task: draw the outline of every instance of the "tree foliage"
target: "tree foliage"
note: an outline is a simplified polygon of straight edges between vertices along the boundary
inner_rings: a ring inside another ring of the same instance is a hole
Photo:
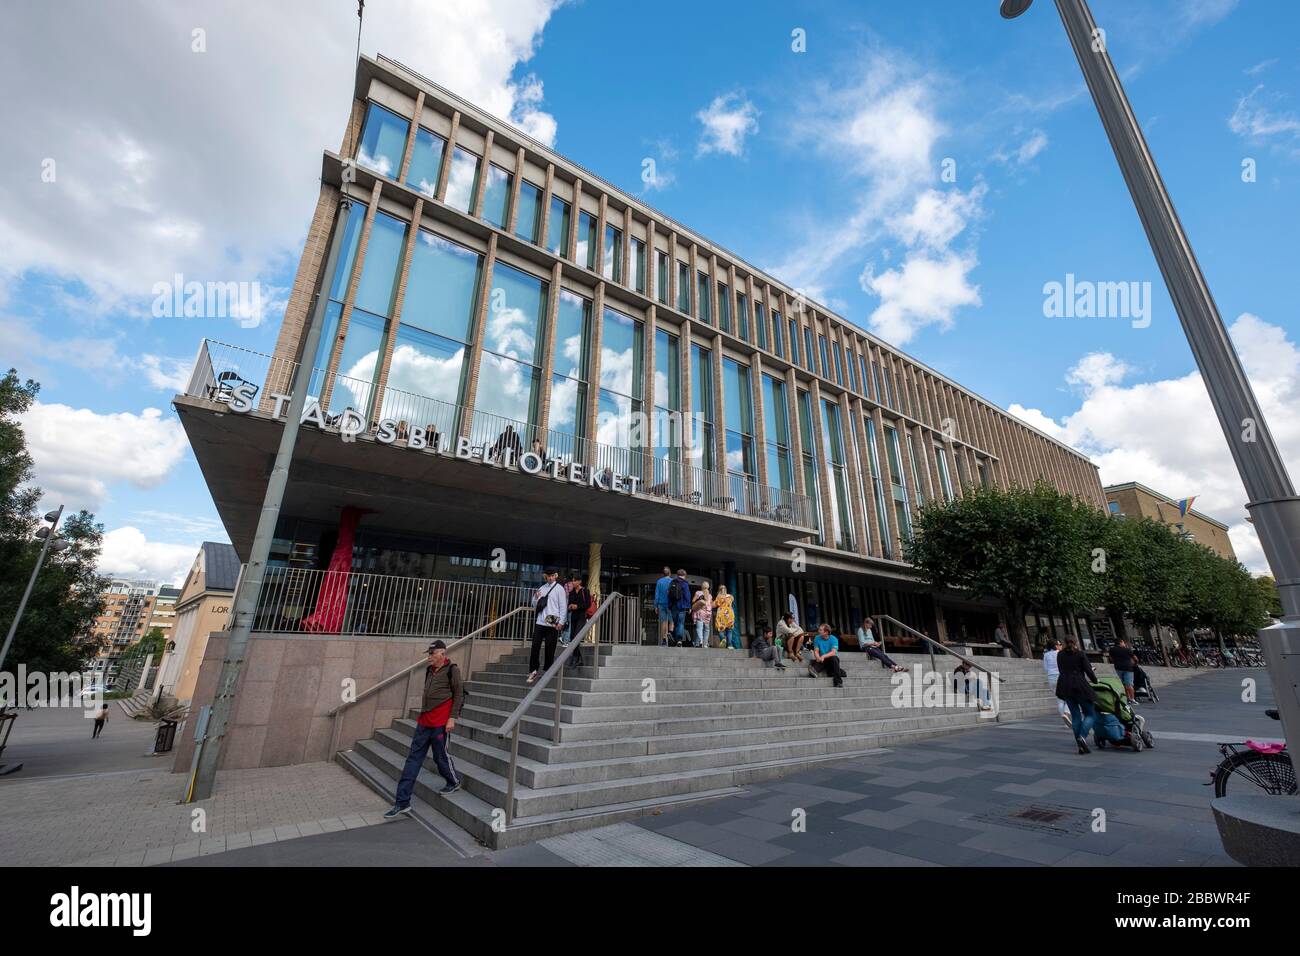
[[[102,610],[104,580],[95,570],[104,531],[89,512],[81,511],[63,517],[58,534],[70,543],[63,552],[49,551],[35,584],[4,667],[9,671],[24,663],[29,671],[59,672],[80,669],[88,649],[77,646],[77,639],[89,633],[95,618]],[[43,522],[36,510],[42,493],[31,484],[33,465],[19,419],[35,399],[40,387],[33,381],[22,382],[13,368],[0,381],[0,626],[6,634],[44,543],[32,535]]]

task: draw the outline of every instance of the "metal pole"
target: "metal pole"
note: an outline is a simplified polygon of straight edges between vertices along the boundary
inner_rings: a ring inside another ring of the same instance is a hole
[[[209,798],[213,791],[223,738],[232,710],[236,686],[246,651],[268,558],[286,488],[294,451],[313,371],[312,367],[322,333],[329,284],[337,265],[343,231],[343,215],[351,207],[351,200],[344,196],[336,214],[332,239],[325,266],[318,280],[317,300],[308,329],[277,452],[266,490],[249,558],[235,596],[225,655],[211,708],[207,730],[200,743],[194,778],[186,803]]]
[[[3,647],[0,651],[0,670],[2,668],[13,641],[38,575],[50,547],[56,536],[56,530],[65,506],[61,505],[58,508],[28,582],[8,631]]]
[[[1300,501],[1184,231],[1085,0],[1055,0],[1061,18],[1163,276],[1246,491],[1251,518],[1280,593],[1284,619],[1258,632],[1287,739],[1300,742]]]

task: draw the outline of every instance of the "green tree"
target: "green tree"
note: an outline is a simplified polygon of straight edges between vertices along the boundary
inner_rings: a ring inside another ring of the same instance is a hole
[[[1101,601],[1116,633],[1123,633],[1123,623],[1126,618],[1141,626],[1154,627],[1162,622],[1171,623],[1176,615],[1182,595],[1179,579],[1183,565],[1180,550],[1182,543],[1169,527],[1152,519],[1108,518],[1108,527],[1104,535],[1106,560]]]
[[[86,649],[77,646],[77,639],[87,634],[104,605],[100,594],[106,581],[94,571],[102,540],[102,528],[89,513],[82,511],[64,517],[58,533],[71,545],[62,552],[50,551],[38,577],[4,667],[14,670],[21,662],[31,671],[59,672],[78,669],[86,656]],[[42,493],[31,484],[33,466],[19,419],[30,407],[40,389],[35,381],[21,382],[13,368],[0,381],[0,627],[6,633],[40,552],[41,542],[32,535],[40,523],[36,509]]]
[[[967,487],[963,498],[949,503],[931,502],[919,511],[911,540],[905,544],[905,555],[925,581],[932,586],[956,588],[1003,601],[1008,608],[1012,637],[1026,655],[1030,650],[1024,626],[1025,611],[1031,607],[1070,613],[1099,605],[1105,576],[1097,568],[1097,548],[1104,548],[1107,528],[1105,516],[1094,507],[1063,494],[1045,482],[1038,482],[1032,489]]]

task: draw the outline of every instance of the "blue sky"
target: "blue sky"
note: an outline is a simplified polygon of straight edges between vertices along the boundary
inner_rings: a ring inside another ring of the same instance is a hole
[[[1107,482],[1137,480],[1177,497],[1198,494],[1197,508],[1229,524],[1242,560],[1264,569],[1244,516],[1244,495],[1053,4],[1040,0],[1020,21],[1002,22],[993,0],[708,4],[465,0],[453,8],[404,0],[370,0],[361,48],[390,55],[552,142],[559,151],[995,402],[1092,455]],[[53,500],[94,510],[110,532],[104,571],[178,578],[201,539],[225,537],[168,401],[203,336],[270,352],[314,200],[322,148],[338,148],[351,85],[356,22],[352,3],[198,4],[185,8],[142,0],[117,18],[86,2],[76,17],[27,6],[0,45],[0,70],[29,93],[0,105],[0,124],[19,131],[15,172],[0,185],[0,357],[44,386],[28,426],[40,482]],[[1285,0],[1093,0],[1093,12],[1294,476],[1300,469],[1300,377],[1293,285],[1300,164],[1300,11]],[[154,318],[151,286],[178,273],[187,279],[261,282],[266,309],[255,321]],[[1150,325],[1138,328],[1127,318],[1046,318],[1043,287],[1070,274],[1081,280],[1151,283]],[[642,178],[648,158],[658,179]]]

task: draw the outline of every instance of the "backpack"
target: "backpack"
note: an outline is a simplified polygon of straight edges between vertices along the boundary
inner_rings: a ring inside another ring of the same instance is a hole
[[[677,607],[684,599],[688,598],[688,594],[685,583],[678,578],[674,578],[671,582],[668,591],[668,595],[670,607]]]
[[[585,616],[588,620],[593,617],[598,607],[598,603],[593,595],[584,589],[584,592],[587,596],[587,604],[585,612]]]

